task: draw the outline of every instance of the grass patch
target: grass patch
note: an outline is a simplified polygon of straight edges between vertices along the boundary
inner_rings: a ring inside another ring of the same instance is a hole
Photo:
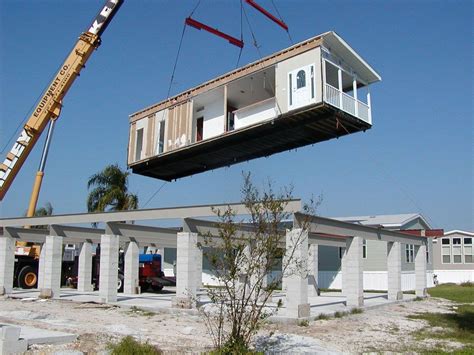
[[[464,303],[474,303],[474,287],[472,282],[466,282],[461,285],[449,284],[445,284],[439,285],[433,288],[428,288],[428,293],[433,297],[444,298],[455,302]]]
[[[131,336],[125,336],[119,343],[115,344],[109,344],[108,348],[111,352],[111,355],[153,355],[162,354],[161,350],[160,350],[153,346],[147,343],[141,343],[137,341]]]
[[[145,310],[141,308],[134,306],[132,306],[129,311],[132,315],[138,315],[142,316],[151,317],[157,314],[151,311]]]
[[[421,301],[425,299],[423,298],[418,296],[414,298],[414,301]]]
[[[302,320],[298,322],[298,326],[303,327],[308,327],[309,325],[309,321],[307,320]]]
[[[329,320],[330,318],[330,316],[326,314],[325,314],[322,313],[318,315],[317,319],[320,320]]]
[[[363,309],[359,308],[355,307],[357,308],[352,308],[350,312],[352,314],[359,314],[363,313]]]
[[[474,353],[474,305],[464,304],[453,308],[457,313],[423,313],[407,316],[411,319],[421,319],[426,321],[429,323],[429,327],[415,332],[414,334],[418,339],[433,338],[454,341],[464,344],[464,348],[460,349],[458,353]],[[440,331],[435,333],[431,331],[432,327],[442,327]]]
[[[337,311],[336,313],[335,311],[335,315],[334,313],[335,318],[341,318],[349,314],[348,313],[348,312],[341,311]]]

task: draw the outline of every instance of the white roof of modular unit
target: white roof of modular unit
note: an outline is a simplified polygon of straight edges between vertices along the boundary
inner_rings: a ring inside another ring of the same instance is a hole
[[[461,230],[453,230],[451,231],[445,232],[444,235],[447,236],[453,234],[460,234],[470,236],[474,236],[474,232],[470,232]]]
[[[176,95],[142,109],[130,115],[130,120],[133,121],[144,117],[159,110],[175,105],[203,92],[209,91],[219,86],[236,79],[253,73],[275,64],[288,58],[296,56],[306,51],[324,44],[329,49],[340,57],[364,80],[369,84],[382,80],[380,75],[338,35],[334,31],[330,31],[295,44],[289,47],[226,73]]]
[[[385,228],[395,228],[400,229],[406,224],[419,218],[431,229],[431,227],[424,217],[420,214],[416,213],[411,213],[407,214],[380,215],[364,216],[340,217],[336,217],[332,219],[348,222],[355,223],[368,226],[381,226]]]
[[[346,42],[336,33],[333,30],[322,35],[325,47],[332,52],[336,53],[339,57],[343,58],[344,62],[350,66],[361,78],[366,80],[368,84],[370,84],[382,80],[380,75]]]

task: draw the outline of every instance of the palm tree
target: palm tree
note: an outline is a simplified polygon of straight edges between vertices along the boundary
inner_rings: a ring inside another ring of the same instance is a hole
[[[34,216],[42,216],[40,217],[47,216],[51,216],[53,213],[53,208],[50,202],[46,202],[44,206],[45,207],[41,207],[35,210]]]
[[[87,201],[87,207],[89,212],[116,211],[138,209],[138,199],[137,195],[128,192],[128,177],[130,173],[121,169],[117,164],[113,164],[107,166],[101,171],[91,176],[88,181],[88,190],[92,189],[89,193]]]

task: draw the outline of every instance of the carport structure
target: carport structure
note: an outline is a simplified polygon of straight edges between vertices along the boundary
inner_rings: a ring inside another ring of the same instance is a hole
[[[201,287],[202,263],[202,250],[197,246],[203,235],[219,236],[216,221],[200,218],[214,216],[213,207],[222,210],[230,207],[238,215],[247,216],[248,212],[242,203],[190,206],[130,211],[76,214],[41,217],[0,219],[3,232],[0,236],[0,294],[12,293],[13,281],[15,241],[20,240],[43,244],[40,255],[38,288],[42,296],[56,298],[60,295],[62,244],[72,243],[81,245],[78,272],[78,291],[91,291],[92,245],[100,243],[101,247],[99,293],[101,302],[112,303],[117,302],[117,286],[119,246],[123,247],[125,255],[124,284],[124,293],[130,295],[138,293],[139,247],[148,246],[163,248],[177,248],[176,293],[172,303],[173,307],[184,308],[193,307],[192,296]],[[388,299],[394,301],[402,299],[401,282],[401,243],[415,245],[416,296],[426,296],[426,237],[414,236],[387,230],[353,224],[301,213],[301,200],[289,200],[285,211],[293,215],[293,226],[291,230],[282,230],[281,246],[287,249],[292,248],[292,236],[296,233],[303,235],[302,242],[297,245],[297,252],[303,260],[307,260],[308,275],[292,275],[284,278],[283,282],[286,293],[285,311],[288,318],[303,318],[311,316],[308,295],[316,296],[318,268],[318,246],[323,245],[343,248],[342,258],[343,292],[347,307],[362,307],[364,302],[363,294],[362,239],[375,240],[387,243],[388,288]],[[182,228],[165,228],[137,224],[138,221],[156,221],[182,219]],[[105,223],[105,229],[77,226],[91,223]],[[27,225],[46,225],[47,229],[24,228]],[[240,233],[252,233],[252,228],[241,226]]]

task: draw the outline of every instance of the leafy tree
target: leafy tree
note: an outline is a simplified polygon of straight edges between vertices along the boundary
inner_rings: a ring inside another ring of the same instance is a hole
[[[209,333],[213,340],[217,353],[247,353],[252,339],[264,321],[276,312],[282,304],[278,304],[276,309],[268,306],[274,291],[280,289],[282,277],[299,274],[305,277],[308,273],[306,261],[298,257],[297,249],[305,238],[306,221],[302,223],[293,235],[291,244],[285,251],[282,247],[285,240],[285,231],[290,215],[284,210],[292,195],[292,188],[284,189],[280,192],[274,192],[270,182],[264,191],[260,191],[252,182],[248,173],[245,177],[242,190],[243,198],[249,217],[247,221],[237,221],[235,213],[230,207],[223,211],[215,210],[218,220],[218,235],[204,235],[204,240],[200,245],[203,249],[203,253],[209,262],[220,287],[208,288],[206,292],[211,302],[200,307],[200,312],[203,316]],[[304,213],[313,214],[321,202],[321,197],[316,202],[312,201],[303,207]],[[282,270],[281,276],[275,276],[273,270]]]
[[[89,212],[117,211],[138,209],[138,199],[137,195],[129,193],[128,188],[128,177],[130,173],[121,169],[117,164],[112,164],[107,166],[101,171],[91,176],[88,181],[88,188],[90,191],[87,200],[87,207]]]

